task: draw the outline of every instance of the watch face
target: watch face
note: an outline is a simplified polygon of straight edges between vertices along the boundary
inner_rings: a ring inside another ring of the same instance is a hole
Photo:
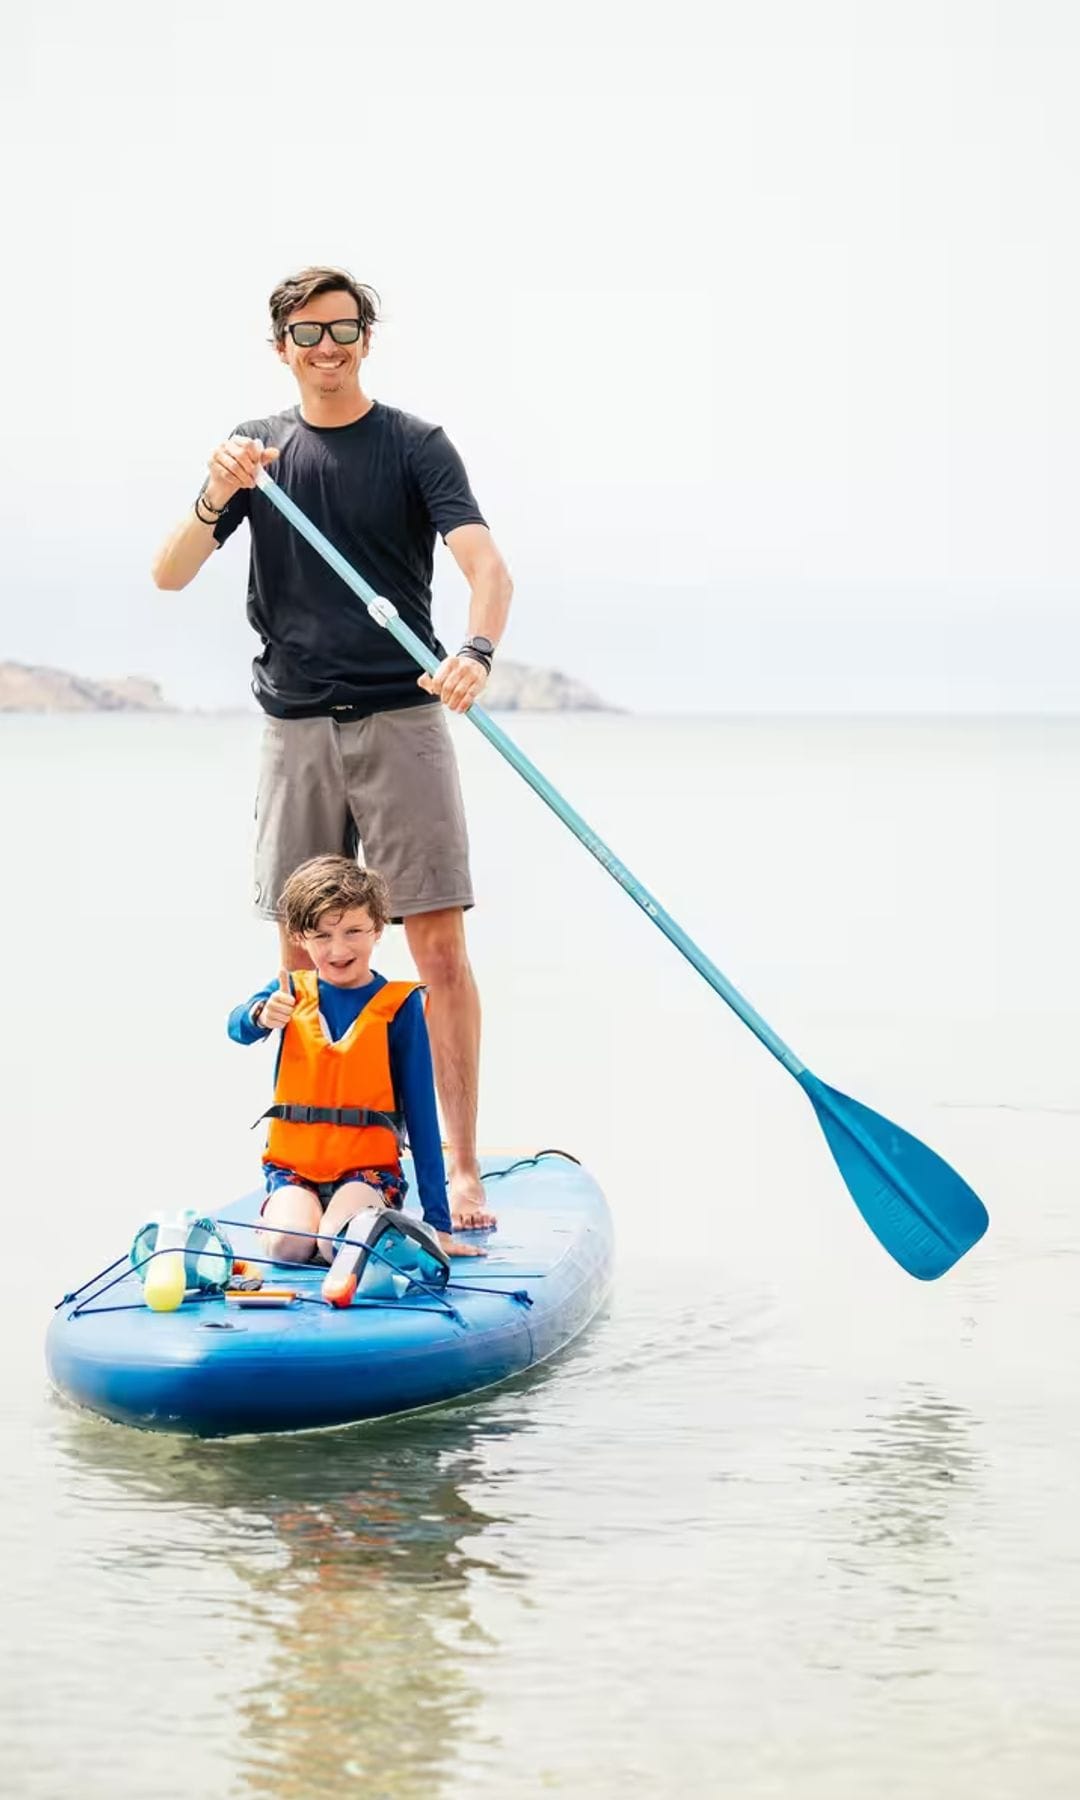
[[[468,640],[469,646],[483,654],[489,656],[493,655],[495,646],[492,641],[483,636],[478,635],[472,637]]]

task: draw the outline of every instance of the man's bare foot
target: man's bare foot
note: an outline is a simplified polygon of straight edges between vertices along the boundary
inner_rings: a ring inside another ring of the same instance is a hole
[[[450,1173],[448,1185],[448,1194],[454,1230],[470,1230],[493,1229],[497,1224],[497,1219],[488,1209],[485,1192],[477,1169],[468,1172],[455,1170]]]
[[[486,1255],[486,1251],[482,1247],[466,1243],[449,1233],[438,1232],[437,1236],[442,1247],[447,1256],[452,1258],[469,1257],[482,1257]]]

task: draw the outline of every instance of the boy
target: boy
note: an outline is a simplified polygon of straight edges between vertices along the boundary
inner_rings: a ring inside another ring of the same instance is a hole
[[[327,1263],[333,1258],[333,1241],[354,1214],[371,1205],[377,1194],[385,1205],[400,1206],[407,1186],[399,1162],[402,1118],[408,1133],[423,1214],[450,1256],[483,1255],[483,1251],[453,1238],[437,1115],[430,1049],[419,984],[387,981],[371,969],[371,955],[390,916],[387,889],[381,877],[344,856],[326,855],[306,861],[288,878],[280,901],[284,929],[310,956],[313,968],[286,972],[232,1011],[227,1029],[234,1041],[249,1044],[281,1031],[266,1152],[267,1197],[262,1210],[265,1253],[275,1260],[305,1262],[312,1256],[313,1241],[296,1233],[320,1233],[318,1252]]]

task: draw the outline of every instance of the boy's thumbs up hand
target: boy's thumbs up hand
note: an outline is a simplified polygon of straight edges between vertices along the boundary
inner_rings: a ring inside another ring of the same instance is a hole
[[[289,974],[285,969],[279,972],[279,986],[262,1005],[259,1015],[259,1025],[267,1029],[282,1028],[287,1025],[296,1004],[295,996],[291,993]]]

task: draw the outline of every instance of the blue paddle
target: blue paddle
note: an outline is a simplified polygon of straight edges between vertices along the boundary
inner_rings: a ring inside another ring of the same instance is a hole
[[[838,1168],[864,1220],[888,1252],[907,1272],[924,1281],[941,1276],[978,1240],[988,1227],[988,1213],[977,1195],[947,1163],[911,1134],[815,1077],[486,712],[474,704],[466,715],[796,1080],[809,1097]],[[374,620],[389,631],[429,675],[436,671],[440,662],[400,617],[392,604],[377,594],[264,470],[256,479],[259,489],[359,597]]]

